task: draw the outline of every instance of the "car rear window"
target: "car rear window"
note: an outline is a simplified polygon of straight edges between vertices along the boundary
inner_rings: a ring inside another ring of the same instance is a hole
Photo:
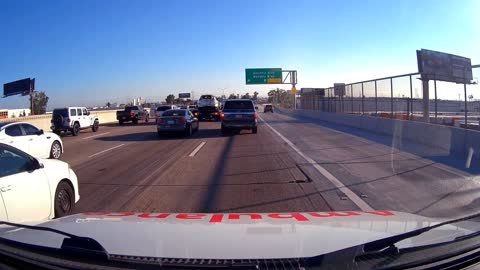
[[[243,101],[240,100],[236,101],[229,101],[225,102],[224,109],[225,110],[254,110],[254,107],[253,102],[249,101]]]
[[[137,110],[141,110],[140,109],[138,106],[127,106],[126,108],[125,106],[125,111]]]
[[[210,95],[203,95],[199,98],[202,99],[212,99],[212,96]]]
[[[68,109],[66,108],[62,108],[64,109],[54,109],[52,115],[59,114],[63,116],[63,117],[67,117],[69,116],[68,113]]]
[[[171,109],[171,106],[160,106],[155,110],[160,111],[165,111]]]
[[[272,105],[266,105],[266,108],[270,108],[268,109],[272,108]]]
[[[185,116],[185,110],[168,110],[163,113],[163,116]]]

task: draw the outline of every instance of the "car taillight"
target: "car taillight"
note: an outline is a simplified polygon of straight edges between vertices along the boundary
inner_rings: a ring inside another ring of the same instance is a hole
[[[221,113],[220,114],[220,118],[222,118],[222,120],[225,116],[223,112]]]
[[[194,116],[198,116],[199,114],[200,113],[196,112],[195,111]]]
[[[163,119],[159,118],[157,120],[157,124],[163,124],[164,123]]]
[[[186,119],[184,118],[179,118],[177,121],[177,123],[186,123]]]
[[[214,115],[219,115],[219,113],[218,112],[214,112]]]
[[[253,115],[253,119],[257,119],[257,113],[254,113]]]
[[[130,112],[130,116],[133,117],[134,116],[134,112]]]

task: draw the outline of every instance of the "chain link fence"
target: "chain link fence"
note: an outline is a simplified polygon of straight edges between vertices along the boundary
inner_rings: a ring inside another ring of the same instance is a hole
[[[411,73],[402,75],[353,83],[345,85],[345,96],[335,96],[333,87],[324,89],[324,91],[317,91],[300,94],[300,109],[328,112],[355,114],[392,118],[404,120],[424,121],[423,112],[423,89],[420,73]],[[473,69],[474,84],[466,84],[466,96],[465,93],[464,84],[459,84],[429,80],[429,121],[434,123],[469,128],[480,129],[480,86],[477,81],[480,76],[480,65],[475,65]]]

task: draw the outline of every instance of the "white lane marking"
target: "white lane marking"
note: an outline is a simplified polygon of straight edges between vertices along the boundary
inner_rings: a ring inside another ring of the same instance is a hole
[[[189,157],[194,157],[199,151],[206,143],[205,141],[201,142],[189,155]]]
[[[259,119],[264,123],[276,134],[286,143],[301,156],[310,164],[320,173],[325,177],[336,187],[340,190],[354,203],[363,211],[374,211],[374,209],[347,187],[339,180],[324,168],[311,158],[306,155],[302,152],[289,140],[276,130],[264,120],[259,115]]]
[[[83,140],[96,137],[108,134],[111,132],[107,132],[99,134],[86,137],[82,138]]]
[[[90,158],[91,158],[95,156],[99,155],[108,151],[110,151],[114,149],[118,148],[125,145],[126,144],[121,144],[116,146],[115,146],[111,148],[107,149],[104,150],[89,156],[87,157]]]

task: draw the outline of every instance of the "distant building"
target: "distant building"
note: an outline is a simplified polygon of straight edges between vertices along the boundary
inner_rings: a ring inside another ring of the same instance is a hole
[[[0,109],[0,119],[10,118],[14,118],[19,117],[29,116],[31,112],[30,109]]]

